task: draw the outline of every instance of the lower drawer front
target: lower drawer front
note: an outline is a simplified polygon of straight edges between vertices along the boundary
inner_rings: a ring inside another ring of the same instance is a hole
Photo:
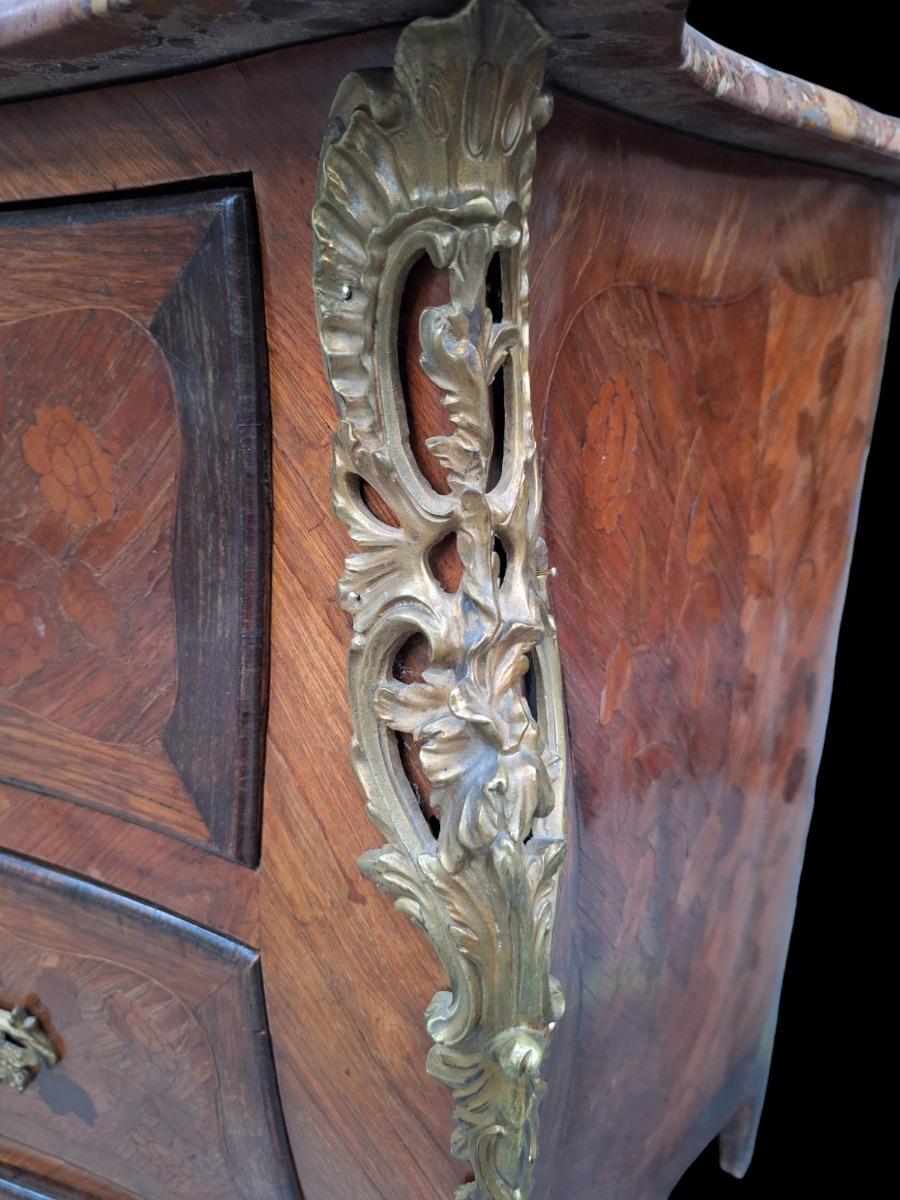
[[[77,1179],[76,1195],[147,1200],[270,1200],[299,1197],[282,1126],[265,1021],[258,956],[248,948],[148,906],[10,855],[0,853],[0,1008],[22,1007],[38,1017],[60,1059],[55,1066],[42,1065],[21,1093],[8,1086],[0,1088],[0,1160],[57,1181],[44,1192]],[[8,1168],[0,1177],[0,1189],[25,1187]]]

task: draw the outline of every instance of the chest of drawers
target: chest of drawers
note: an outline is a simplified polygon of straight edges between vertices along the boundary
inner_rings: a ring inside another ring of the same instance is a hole
[[[893,292],[900,137],[894,121],[732,55],[685,28],[681,4],[520,5],[478,0],[456,15],[440,4],[407,30],[362,27],[420,15],[402,4],[376,21],[326,5],[216,6],[134,6],[69,24],[75,10],[49,5],[29,32],[8,24],[0,144],[0,1002],[0,1194],[63,1200],[415,1200],[447,1197],[660,1200],[717,1133],[726,1170],[743,1174],[753,1150],[822,739],[849,555]],[[78,33],[70,74],[109,85],[31,98],[63,86],[60,45]],[[215,67],[207,61],[291,41],[302,43]]]

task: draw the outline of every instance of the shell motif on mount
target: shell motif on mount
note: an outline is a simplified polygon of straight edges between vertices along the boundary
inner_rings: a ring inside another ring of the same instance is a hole
[[[316,243],[315,294],[322,346],[340,417],[334,443],[333,506],[356,544],[338,587],[339,602],[354,620],[347,679],[354,729],[352,757],[371,818],[388,843],[362,856],[360,867],[428,937],[450,982],[430,1003],[424,1019],[433,1042],[426,1069],[451,1088],[455,1104],[452,1152],[470,1163],[474,1179],[456,1193],[470,1200],[512,1200],[530,1195],[537,1142],[542,1060],[564,1003],[548,963],[558,884],[566,849],[564,823],[566,764],[562,688],[554,622],[549,610],[547,549],[541,534],[541,491],[528,381],[527,223],[537,132],[551,116],[550,98],[541,90],[547,34],[515,0],[475,0],[451,19],[417,19],[399,38],[393,71],[364,71],[345,78],[334,102],[322,156],[314,226]],[[423,254],[449,275],[450,303],[423,311],[419,331],[422,367],[441,393],[453,434],[429,439],[426,447],[446,471],[449,493],[439,493],[425,479],[411,451],[397,351],[398,310],[409,269]],[[440,826],[436,835],[424,817],[399,755],[397,733],[415,740]],[[431,572],[428,552],[453,533],[463,572],[456,592],[446,591]],[[397,654],[414,634],[427,640],[430,663],[416,683],[395,679]],[[486,301],[486,275],[495,255],[500,257],[503,313],[498,321]],[[503,371],[504,445],[494,447],[490,389]],[[383,523],[366,504],[364,483],[380,494],[396,516],[397,527]]]

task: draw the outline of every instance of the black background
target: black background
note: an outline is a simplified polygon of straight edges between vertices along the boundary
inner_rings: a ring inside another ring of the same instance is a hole
[[[896,319],[889,343],[878,415],[865,480],[836,667],[833,698],[783,992],[768,1093],[752,1165],[744,1181],[736,1181],[719,1170],[715,1142],[696,1160],[672,1195],[674,1200],[775,1200],[834,1194],[850,1199],[882,1195],[893,1172],[893,1014],[895,1010],[895,938],[888,920],[894,889],[895,824],[892,811],[897,791],[887,764],[891,740],[900,736],[893,726],[896,665],[893,574],[897,541],[894,529],[893,477],[897,438],[895,398],[900,367],[900,323]],[[891,6],[884,3],[837,4],[760,0],[692,0],[688,21],[707,36],[766,64],[840,91],[883,112],[900,113],[897,65],[884,19]]]

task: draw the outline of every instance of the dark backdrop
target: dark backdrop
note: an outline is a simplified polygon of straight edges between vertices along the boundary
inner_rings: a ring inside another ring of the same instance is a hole
[[[893,1017],[896,1007],[894,928],[887,918],[893,903],[896,846],[893,810],[897,789],[889,770],[889,747],[894,737],[896,654],[891,615],[897,609],[891,577],[896,566],[894,480],[898,477],[896,397],[900,366],[900,320],[895,318],[865,481],[837,660],[832,704],[783,992],[769,1087],[753,1164],[743,1182],[719,1172],[715,1143],[697,1160],[673,1193],[673,1200],[775,1200],[833,1194],[850,1198],[881,1195],[893,1171]],[[794,0],[692,0],[689,22],[709,37],[776,68],[828,86],[883,111],[900,114],[900,75],[885,24],[886,3],[865,1],[842,5]]]

